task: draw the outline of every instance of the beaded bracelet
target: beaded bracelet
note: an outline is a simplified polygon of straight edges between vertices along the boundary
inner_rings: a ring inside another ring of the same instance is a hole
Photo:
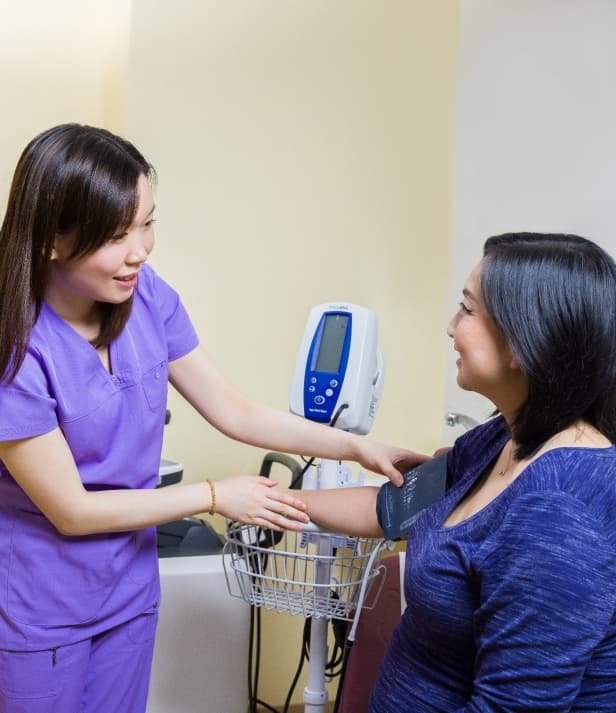
[[[211,506],[209,510],[209,515],[216,515],[216,494],[215,487],[213,481],[207,479],[206,481],[210,487],[211,497]]]

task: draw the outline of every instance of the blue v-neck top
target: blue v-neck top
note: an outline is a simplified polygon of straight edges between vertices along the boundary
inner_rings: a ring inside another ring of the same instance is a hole
[[[389,645],[371,698],[370,713],[565,713],[615,713],[616,701],[616,448],[567,447],[548,451],[529,465],[507,488],[477,514],[454,526],[443,526],[445,519],[496,457],[509,437],[504,420],[499,416],[460,437],[449,455],[448,466],[452,488],[421,516],[409,532],[404,583],[407,608]]]

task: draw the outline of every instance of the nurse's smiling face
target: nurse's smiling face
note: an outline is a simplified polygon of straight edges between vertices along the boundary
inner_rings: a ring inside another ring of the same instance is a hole
[[[50,266],[50,277],[46,293],[46,300],[60,315],[69,321],[87,319],[98,302],[118,304],[127,300],[133,293],[141,266],[147,259],[154,245],[153,215],[154,207],[151,187],[146,177],[142,175],[138,183],[138,207],[133,221],[129,228],[115,236],[95,251],[84,256],[70,259],[73,242],[71,234],[56,236]]]

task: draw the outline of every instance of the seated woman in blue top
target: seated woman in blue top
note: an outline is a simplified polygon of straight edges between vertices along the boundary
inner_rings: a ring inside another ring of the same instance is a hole
[[[232,438],[270,449],[357,461],[400,482],[400,470],[422,459],[409,452],[323,426],[257,404],[238,393],[220,374],[202,348],[177,293],[145,264],[154,242],[153,168],[132,144],[104,130],[67,123],[35,136],[22,154],[15,173],[0,234],[0,710],[4,713],[141,713],[145,708],[160,592],[154,525],[207,511],[268,528],[299,527],[306,517],[299,499],[275,488],[272,481],[247,475],[156,490],[169,381],[206,421]]]
[[[508,234],[487,239],[483,258],[465,283],[460,307],[447,328],[457,354],[457,380],[460,387],[484,395],[493,402],[500,414],[458,438],[448,457],[449,490],[422,513],[409,530],[404,585],[407,608],[391,640],[371,696],[370,713],[614,713],[616,709],[616,447],[616,268],[612,259],[594,243],[574,235]],[[376,490],[302,492],[310,517],[332,530],[377,536],[381,532],[375,511]]]

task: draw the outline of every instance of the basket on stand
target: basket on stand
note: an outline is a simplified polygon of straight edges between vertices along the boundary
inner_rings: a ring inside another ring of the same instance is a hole
[[[254,606],[311,617],[351,621],[362,608],[372,609],[383,584],[383,566],[379,564],[378,556],[388,543],[383,540],[334,534],[312,529],[300,532],[288,531],[281,533],[246,525],[232,524],[227,533],[223,554],[223,564],[230,594],[243,599]],[[378,581],[379,586],[373,586]]]

